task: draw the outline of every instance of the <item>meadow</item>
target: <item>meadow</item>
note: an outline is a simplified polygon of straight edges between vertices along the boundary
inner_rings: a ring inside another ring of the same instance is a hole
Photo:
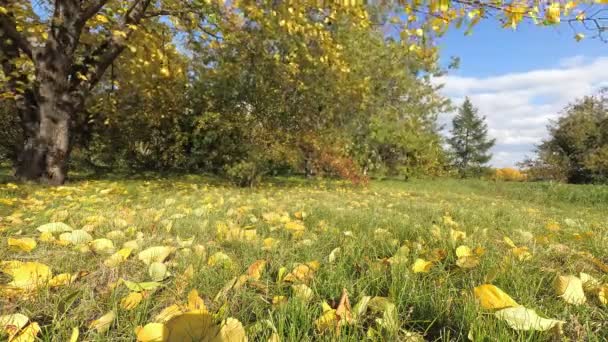
[[[81,178],[59,187],[8,183],[0,184],[0,340],[27,341],[245,341],[361,341],[412,341],[461,340],[484,341],[604,341],[608,339],[608,187],[543,183],[517,183],[447,179],[399,181],[395,180],[373,181],[365,188],[334,180],[272,179],[255,188],[237,188],[219,179],[195,175],[159,177],[152,174],[147,177],[107,176],[99,179]]]

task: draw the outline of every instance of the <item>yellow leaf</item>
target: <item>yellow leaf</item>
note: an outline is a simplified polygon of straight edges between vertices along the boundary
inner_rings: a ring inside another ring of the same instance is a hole
[[[30,323],[25,329],[21,330],[17,335],[10,340],[12,342],[34,342],[38,339],[36,337],[40,331],[40,326],[35,322]]]
[[[221,327],[219,337],[219,341],[224,342],[246,342],[247,340],[246,334],[241,322],[236,319],[232,318],[227,318],[223,323]]]
[[[208,311],[205,304],[203,299],[199,296],[198,292],[196,289],[192,289],[188,295],[188,304],[187,306],[189,311],[208,312]]]
[[[516,307],[506,308],[495,312],[495,316],[500,319],[505,321],[512,329],[519,330],[530,330],[545,331],[553,328],[557,326],[560,326],[565,322],[557,320],[543,318],[537,315],[535,311],[521,306]]]
[[[111,268],[116,267],[122,263],[129,257],[132,252],[133,248],[123,248],[114,254],[104,261],[104,265]]]
[[[72,333],[70,337],[69,342],[77,342],[79,337],[79,331],[78,327],[74,327],[72,330]]]
[[[47,284],[52,276],[52,272],[48,266],[37,262],[4,261],[6,262],[0,262],[0,271],[12,277],[12,281],[5,285],[8,286],[28,290],[33,290],[40,286]]]
[[[149,265],[154,262],[163,262],[175,251],[175,247],[165,246],[154,246],[156,247],[151,247],[143,251],[138,254],[138,259],[142,261],[147,265]]]
[[[247,275],[253,279],[258,281],[261,277],[261,276],[264,271],[266,265],[266,261],[264,260],[258,260],[248,267],[247,271]]]
[[[471,249],[467,246],[462,245],[457,248],[456,249],[456,255],[458,258],[472,256],[472,252]]]
[[[135,330],[136,336],[138,342],[163,342],[167,341],[169,333],[167,328],[164,324],[160,323],[148,323],[144,327],[138,326]]]
[[[472,256],[464,256],[459,258],[456,262],[456,265],[461,268],[468,269],[474,268],[478,266],[480,262],[478,257]]]
[[[517,246],[515,244],[509,237],[505,236],[504,238],[503,236],[503,240],[509,247],[513,248],[516,248]]]
[[[601,286],[598,292],[598,298],[601,303],[605,305],[608,305],[608,285]]]
[[[174,304],[162,310],[159,314],[155,316],[155,322],[163,323],[168,321],[172,318],[176,316],[180,315],[184,313],[180,306],[176,304]]]
[[[167,342],[187,342],[204,341],[207,337],[218,335],[220,330],[218,326],[213,323],[213,316],[208,313],[200,313],[185,313],[174,317],[168,321],[165,325],[168,331]]]
[[[425,273],[429,272],[433,265],[433,262],[427,261],[423,259],[417,258],[419,259],[416,259],[412,267],[412,271],[415,273]]]
[[[217,252],[210,257],[209,257],[208,261],[208,265],[213,266],[219,265],[223,267],[229,267],[232,265],[232,261],[229,256],[222,252]]]
[[[171,274],[167,271],[167,267],[164,263],[158,262],[154,262],[150,264],[148,271],[150,278],[154,281],[162,281],[167,278]]]
[[[67,273],[63,273],[55,276],[49,281],[48,285],[51,287],[58,287],[68,285],[72,283],[73,276],[71,274]]]
[[[575,39],[578,43],[579,42],[585,38],[585,35],[582,33],[578,33],[575,35]]]
[[[466,237],[466,233],[463,231],[456,230],[452,229],[450,229],[450,239],[455,242],[456,241],[461,241],[465,239]]]
[[[564,299],[567,303],[576,305],[586,303],[586,297],[584,293],[582,280],[575,276],[570,275],[568,276],[558,276],[555,280],[554,284],[557,295]]]
[[[42,225],[37,228],[38,231],[42,233],[47,233],[56,234],[70,231],[74,230],[72,228],[64,223],[60,222],[52,222],[54,223],[50,223]]]
[[[140,303],[143,299],[143,293],[141,292],[131,292],[125,297],[121,300],[120,304],[123,309],[127,310],[131,310],[136,308]]]
[[[499,309],[518,306],[519,304],[512,299],[509,295],[504,292],[499,288],[493,285],[489,284],[485,284],[474,288],[474,294],[476,298],[479,302],[482,307],[486,309]]]
[[[8,315],[4,315],[0,316],[0,334],[5,334],[9,335],[9,340],[28,324],[29,318],[22,314],[12,314]]]
[[[8,245],[9,247],[13,247],[21,250],[25,252],[29,252],[36,248],[37,244],[35,240],[31,238],[23,238],[19,239],[15,238],[8,238]]]
[[[304,302],[307,302],[311,300],[313,296],[313,290],[308,287],[307,285],[303,284],[299,284],[295,285],[292,285],[292,291],[294,295],[295,298],[299,299]]]
[[[8,14],[8,10],[4,7],[0,6],[0,14],[4,14],[4,15]]]
[[[314,276],[314,269],[306,264],[299,264],[288,274],[284,277],[283,281],[288,282],[295,282],[299,281],[305,283],[311,280]]]
[[[112,241],[108,239],[102,238],[101,239],[97,239],[89,242],[89,246],[93,252],[97,253],[98,254],[110,254],[114,253],[114,246]]]
[[[98,15],[95,15],[94,20],[103,24],[109,22],[108,18],[105,16],[100,14],[96,14]]]
[[[561,10],[561,6],[559,2],[552,2],[548,7],[545,12],[545,16],[547,21],[550,23],[555,24],[560,22]]]
[[[99,333],[103,333],[107,331],[108,331],[116,316],[114,312],[113,311],[109,311],[109,312],[99,318],[95,320],[90,323],[89,328],[95,330]]]

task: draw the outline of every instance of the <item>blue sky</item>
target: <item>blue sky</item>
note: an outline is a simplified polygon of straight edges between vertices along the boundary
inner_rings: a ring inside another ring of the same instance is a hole
[[[450,56],[458,56],[461,60],[459,69],[453,70],[441,81],[446,84],[443,93],[459,104],[464,96],[469,96],[480,109],[480,113],[487,116],[490,133],[497,139],[492,166],[513,166],[527,155],[532,157],[534,145],[546,136],[546,125],[558,115],[560,109],[575,98],[592,93],[601,86],[608,86],[608,44],[589,38],[577,43],[573,31],[566,25],[555,27],[540,27],[525,23],[516,30],[501,28],[499,24],[490,20],[479,24],[470,36],[464,36],[463,31],[451,29],[439,42],[443,64],[448,64]],[[442,122],[448,123],[452,117],[450,113],[442,118]]]

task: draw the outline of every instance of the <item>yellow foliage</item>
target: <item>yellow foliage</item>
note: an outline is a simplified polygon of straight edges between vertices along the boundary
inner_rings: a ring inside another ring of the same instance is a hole
[[[495,180],[506,181],[518,182],[525,181],[526,179],[526,175],[522,173],[518,170],[513,168],[502,168],[494,170],[496,171],[493,177]]]

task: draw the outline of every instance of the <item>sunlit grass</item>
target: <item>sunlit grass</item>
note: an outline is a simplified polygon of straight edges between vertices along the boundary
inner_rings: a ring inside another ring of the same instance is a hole
[[[607,262],[608,187],[450,180],[378,181],[365,188],[353,187],[339,181],[303,181],[299,179],[277,179],[252,189],[236,188],[216,179],[194,175],[165,178],[79,180],[60,188],[6,184],[0,186],[1,243],[0,260],[36,261],[49,265],[54,274],[89,272],[72,284],[54,289],[40,288],[33,297],[0,298],[1,314],[23,313],[43,328],[38,337],[46,341],[68,340],[75,326],[83,340],[135,340],[134,328],[153,321],[155,315],[169,305],[186,302],[190,289],[196,289],[218,321],[232,316],[242,322],[250,340],[268,340],[274,333],[284,341],[319,340],[404,339],[407,331],[422,334],[426,340],[462,340],[539,341],[550,340],[560,333],[516,331],[476,304],[472,288],[488,282],[500,287],[521,305],[535,310],[542,316],[565,321],[562,335],[573,340],[599,341],[608,339],[608,309],[591,293],[584,305],[570,305],[556,295],[552,285],[557,274],[578,275],[582,270],[607,284],[608,274],[600,268]],[[75,229],[87,229],[94,239],[106,237],[111,231],[122,231],[125,237],[110,234],[117,250],[126,242],[140,236],[141,248],[116,269],[102,265],[109,255],[86,252],[82,247],[64,246],[39,241],[38,225],[60,220]],[[345,288],[353,306],[365,296],[386,297],[397,306],[398,331],[381,330],[376,321],[379,316],[370,312],[340,329],[339,336],[319,330],[314,323],[322,314],[323,300],[335,309]],[[166,262],[172,275],[133,310],[124,310],[119,303],[130,292],[119,280],[149,281],[148,268],[137,257],[138,252],[150,246],[177,246],[177,237],[184,239],[194,236],[193,247],[178,249]],[[321,264],[308,284],[314,293],[308,304],[296,299],[290,284],[280,280],[283,266],[290,273],[295,264],[317,261]],[[267,260],[266,268],[259,280],[228,292],[225,297],[215,297],[233,278],[243,274],[255,260]],[[455,248],[461,245],[486,249],[475,268],[463,270],[456,265]],[[411,267],[416,258],[429,259],[433,250],[445,251],[445,259],[435,261],[428,273],[413,273]],[[118,315],[107,332],[100,334],[88,328],[91,321],[112,310]],[[39,244],[29,253],[7,248],[8,237],[33,237]],[[224,227],[255,230],[256,239],[231,238],[221,231]],[[520,261],[503,240],[505,235],[532,254],[529,260]],[[209,265],[208,258],[217,252],[225,253],[232,261],[227,267]],[[405,260],[399,263],[389,261],[403,244],[410,248]],[[182,286],[177,283],[191,264],[195,274]],[[450,229],[466,232],[464,240],[450,240]],[[286,228],[288,220],[305,226],[302,233]],[[272,237],[278,244],[265,251],[264,239]],[[287,303],[272,305],[276,296],[286,296]],[[338,247],[333,263],[327,257]],[[580,253],[587,252],[595,258],[595,263]],[[0,276],[0,283],[11,279]]]

